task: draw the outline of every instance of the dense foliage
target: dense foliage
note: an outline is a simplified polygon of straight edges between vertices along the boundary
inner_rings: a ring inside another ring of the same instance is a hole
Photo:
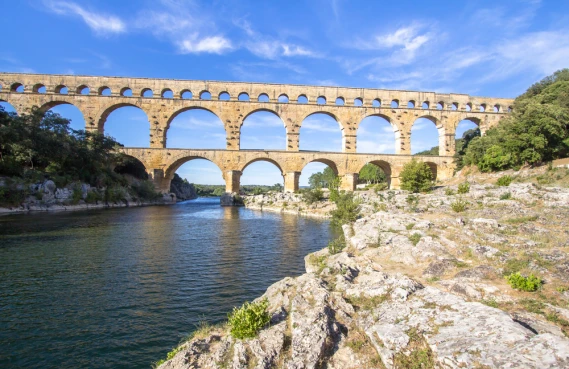
[[[359,216],[361,200],[356,198],[352,192],[343,192],[338,193],[337,197],[334,201],[336,205],[336,209],[331,212],[332,220],[332,224],[336,226],[340,227],[344,224],[349,224],[355,222]]]
[[[401,189],[413,192],[429,192],[433,185],[433,173],[430,167],[426,163],[413,159],[413,160],[405,164],[400,175]]]
[[[358,179],[360,183],[374,184],[380,183],[387,182],[387,178],[386,175],[381,168],[374,164],[368,163],[360,170]]]
[[[495,127],[489,130],[484,137],[475,137],[470,143],[464,154],[464,164],[469,165],[477,165],[481,171],[496,171],[519,167],[526,164],[535,165],[561,157],[565,157],[569,152],[569,69],[563,69],[533,85],[522,95],[515,99],[512,115],[503,120]]]
[[[334,172],[330,167],[326,167],[322,172],[318,172],[313,174],[309,177],[309,186],[312,188],[325,188],[329,187],[329,185],[333,183],[337,176]]]
[[[234,308],[231,314],[229,314],[228,320],[228,324],[230,328],[230,334],[235,338],[240,339],[251,338],[255,337],[260,330],[268,324],[270,320],[270,316],[267,310],[269,304],[267,298],[259,302],[255,303],[246,302],[239,308]]]
[[[533,292],[538,290],[541,286],[543,282],[540,278],[532,274],[526,277],[517,272],[518,273],[513,273],[507,276],[506,275],[506,279],[512,288],[523,291],[529,292]]]
[[[42,173],[53,176],[61,176],[95,185],[107,185],[117,180],[115,173],[110,168],[111,164],[119,161],[121,156],[113,150],[119,145],[114,139],[103,135],[82,131],[77,131],[70,128],[70,121],[52,112],[45,112],[35,109],[29,114],[18,115],[5,112],[0,106],[0,174],[10,176],[20,176]]]

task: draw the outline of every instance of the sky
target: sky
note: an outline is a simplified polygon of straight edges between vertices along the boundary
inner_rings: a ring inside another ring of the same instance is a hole
[[[275,2],[247,1],[140,0],[132,1],[0,0],[5,37],[0,48],[0,71],[16,72],[283,83],[464,93],[477,96],[516,97],[534,82],[569,65],[569,0],[468,1],[372,1],[322,0]],[[221,121],[213,114],[197,109],[178,115],[168,133],[167,148],[225,148],[225,133]],[[241,148],[285,149],[285,131],[283,122],[271,113],[259,112],[247,118],[242,127]],[[148,117],[138,108],[124,107],[110,114],[104,131],[126,146],[149,147]],[[300,150],[341,151],[341,133],[337,122],[325,115],[314,115],[304,120],[300,133]],[[379,117],[370,117],[361,123],[358,134],[357,152],[378,153],[395,153],[392,127]],[[181,166],[177,173],[191,182],[205,184],[224,184],[220,170],[207,160],[193,160]],[[267,184],[284,183],[280,171],[270,163],[257,162],[246,168],[242,177],[242,184]],[[429,120],[417,120],[412,129],[412,153],[438,146],[438,132]],[[75,130],[85,127],[81,113],[72,105],[62,105],[52,110],[70,119]],[[312,163],[303,170],[300,181],[306,186],[310,173],[324,169],[324,164]],[[476,125],[465,120],[459,126],[457,136]]]

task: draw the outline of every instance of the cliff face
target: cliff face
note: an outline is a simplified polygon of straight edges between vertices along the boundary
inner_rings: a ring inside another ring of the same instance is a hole
[[[181,179],[176,173],[174,179],[171,181],[170,192],[175,194],[178,201],[182,201],[194,199],[198,197],[195,188],[193,184],[189,183],[185,180]]]
[[[404,191],[360,192],[362,217],[353,224],[343,226],[346,247],[340,252],[332,255],[327,248],[305,257],[306,274],[296,278],[286,278],[272,285],[260,299],[268,298],[271,322],[256,338],[241,340],[231,337],[226,326],[201,330],[198,335],[178,348],[177,354],[160,366],[161,369],[196,368],[314,368],[343,369],[374,368],[569,368],[569,257],[567,253],[569,246],[569,190],[565,188],[545,188],[531,184],[512,184],[505,187],[489,185],[472,185],[469,193],[456,195],[457,186],[424,195],[411,195]],[[513,289],[504,277],[518,272],[522,275],[534,274],[545,282],[536,292],[526,292]],[[466,208],[461,210],[455,205],[463,202]]]

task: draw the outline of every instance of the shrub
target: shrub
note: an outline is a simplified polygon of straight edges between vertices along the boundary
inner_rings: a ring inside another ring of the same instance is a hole
[[[246,302],[239,308],[234,307],[232,313],[229,314],[228,319],[228,323],[230,327],[230,334],[237,339],[252,338],[256,336],[258,332],[270,322],[270,316],[267,310],[269,303],[267,299],[262,300],[262,301],[255,303]]]
[[[400,175],[401,185],[401,189],[413,192],[429,192],[433,184],[433,173],[427,164],[414,159],[406,164],[405,164]]]
[[[338,198],[335,201],[337,208],[331,212],[332,218],[332,223],[337,226],[354,222],[358,218],[359,214],[359,208],[361,201],[354,198],[353,193],[345,193],[343,192],[338,194]]]
[[[414,244],[412,245],[417,245],[417,244],[420,240],[422,237],[423,236],[419,233],[414,233],[410,235],[409,234],[408,239]]]
[[[459,184],[458,189],[458,194],[464,194],[469,193],[470,189],[470,185],[468,182],[464,182],[464,183]]]
[[[450,188],[446,188],[445,191],[445,195],[450,196],[454,195],[455,193],[455,191],[454,190]]]
[[[77,204],[82,198],[82,191],[80,187],[79,186],[75,186],[73,189],[72,196],[72,202],[73,204]]]
[[[530,292],[534,292],[540,288],[542,284],[542,280],[538,277],[537,277],[532,274],[526,277],[517,272],[506,276],[506,278],[511,287],[518,290]]]
[[[333,255],[334,254],[336,254],[340,252],[344,249],[346,245],[345,243],[345,239],[343,235],[341,235],[341,236],[329,242],[328,247],[329,253]]]
[[[500,200],[507,200],[511,199],[511,192],[507,192],[505,193],[500,196]]]
[[[313,188],[315,189],[308,189],[304,191],[303,190],[302,196],[303,200],[308,204],[312,204],[312,203],[321,201],[324,198],[322,189],[318,188]]]
[[[85,199],[85,202],[89,204],[96,203],[101,200],[103,200],[102,199],[101,195],[96,191],[92,190],[87,192],[87,195]]]
[[[142,200],[146,200],[150,201],[155,200],[160,197],[160,194],[155,191],[154,183],[144,180],[137,183],[133,183],[132,188],[137,197]]]
[[[504,175],[497,180],[496,184],[499,186],[508,186],[510,185],[512,181],[512,177],[508,175]]]
[[[465,211],[467,207],[468,203],[467,201],[461,198],[458,198],[450,204],[453,211],[457,212],[457,213]]]

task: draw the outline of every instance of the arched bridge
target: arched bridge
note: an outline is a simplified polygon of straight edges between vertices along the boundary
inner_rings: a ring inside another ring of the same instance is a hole
[[[124,148],[123,152],[141,160],[159,190],[166,192],[177,168],[183,163],[196,158],[203,158],[214,162],[223,172],[228,193],[238,190],[240,176],[244,168],[252,162],[263,160],[272,162],[280,169],[285,179],[285,190],[290,191],[298,190],[298,179],[303,166],[314,161],[327,164],[343,178],[342,185],[343,189],[353,189],[357,180],[357,172],[368,162],[376,163],[389,175],[392,188],[398,188],[398,179],[402,166],[413,158],[410,154],[411,127],[417,118],[431,119],[439,131],[439,156],[413,156],[419,160],[427,162],[435,172],[438,178],[443,179],[452,175],[456,127],[461,120],[468,119],[478,124],[483,133],[511,111],[512,99],[477,97],[461,94],[444,94],[429,92],[276,84],[135,78],[5,73],[0,73],[0,101],[8,101],[20,114],[36,106],[46,110],[61,104],[72,104],[82,112],[86,122],[86,130],[103,133],[105,122],[110,113],[123,106],[135,106],[145,111],[150,121],[149,148]],[[167,132],[173,119],[181,113],[193,109],[206,109],[219,117],[224,125],[226,136],[226,150],[195,150],[166,148]],[[280,117],[286,130],[286,151],[240,150],[240,136],[242,123],[248,116],[259,111],[268,111]],[[305,118],[318,113],[327,114],[336,120],[342,133],[342,153],[299,151],[300,129]],[[396,144],[396,155],[356,153],[357,130],[361,121],[368,116],[382,116],[392,125]]]

